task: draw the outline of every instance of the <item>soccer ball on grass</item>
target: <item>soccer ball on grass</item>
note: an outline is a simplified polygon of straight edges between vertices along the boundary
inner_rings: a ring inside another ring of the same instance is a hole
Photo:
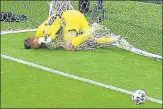
[[[146,95],[144,91],[142,90],[137,90],[133,92],[132,97],[132,102],[136,104],[143,104],[144,103],[146,99]]]

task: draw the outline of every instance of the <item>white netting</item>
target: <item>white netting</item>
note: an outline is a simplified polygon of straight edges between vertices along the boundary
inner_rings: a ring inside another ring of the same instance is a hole
[[[94,22],[99,22],[98,27],[99,28],[98,33],[107,35],[112,37],[122,35],[123,37],[119,43],[113,45],[122,48],[135,53],[150,57],[153,57],[158,59],[162,59],[161,54],[162,56],[162,33],[161,29],[162,25],[161,21],[161,13],[162,11],[160,1],[157,1],[158,4],[152,3],[149,1],[144,2],[132,1],[104,1],[100,0],[94,1],[83,0],[75,1],[69,1],[63,0],[65,1],[1,1],[1,13],[6,12],[9,14],[1,14],[1,33],[8,33],[5,31],[9,31],[9,33],[13,33],[10,31],[20,30],[20,32],[30,31],[36,28],[50,15],[55,14],[53,13],[62,14],[66,10],[71,9],[75,9],[79,10],[84,13],[86,17],[90,23],[90,26]],[[6,16],[7,18],[3,17]]]
[[[50,6],[49,11],[49,16],[53,15],[54,14],[60,14],[61,15],[64,11],[69,10],[73,10],[74,9],[70,1],[51,1],[53,2],[49,2],[49,8]]]
[[[95,26],[96,29],[97,27],[97,31],[98,35],[100,33],[101,36],[105,36],[107,35],[109,37],[113,38],[117,38],[117,42],[112,44],[113,46],[124,49],[131,52],[141,55],[145,56],[159,60],[162,60],[162,57],[158,55],[147,52],[137,48],[132,45],[126,40],[125,39],[123,36],[119,35],[117,35],[113,33],[107,28],[98,24],[93,25]],[[95,34],[96,36],[96,31]]]

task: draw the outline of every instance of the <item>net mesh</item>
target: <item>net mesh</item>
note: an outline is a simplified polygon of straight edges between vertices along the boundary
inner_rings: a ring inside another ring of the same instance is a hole
[[[49,10],[49,16],[54,15],[52,14],[57,14],[61,15],[64,11],[69,10],[73,10],[74,9],[70,1],[54,1],[50,2],[51,1],[48,2],[50,7]]]
[[[66,10],[71,9],[75,9],[79,10],[84,14],[91,25],[95,22],[98,22],[98,26],[101,28],[95,33],[106,34],[116,36],[121,35],[125,39],[121,45],[126,45],[130,48],[130,51],[134,51],[136,49],[131,49],[132,47],[141,49],[139,54],[144,54],[141,52],[146,51],[145,54],[147,56],[148,52],[158,55],[162,56],[162,7],[161,9],[162,4],[161,0],[150,1],[143,1],[139,0],[135,1],[103,1],[99,0],[95,1],[82,0],[76,1],[38,1],[1,1],[1,31],[21,30],[37,28],[48,16],[54,13],[61,14]],[[117,44],[120,48],[126,48],[128,47],[123,47]]]

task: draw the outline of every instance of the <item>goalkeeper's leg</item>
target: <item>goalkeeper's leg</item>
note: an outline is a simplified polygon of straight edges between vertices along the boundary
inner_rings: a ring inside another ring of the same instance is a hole
[[[103,44],[101,45],[106,44],[108,45],[109,43],[111,45],[113,43],[117,42],[118,39],[114,38],[106,37],[103,37],[99,38],[95,38],[95,42],[98,44]]]

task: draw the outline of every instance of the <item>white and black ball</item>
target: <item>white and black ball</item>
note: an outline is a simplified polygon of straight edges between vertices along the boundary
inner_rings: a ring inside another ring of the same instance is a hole
[[[146,98],[146,93],[142,90],[137,90],[133,92],[132,97],[132,102],[136,104],[143,104],[145,102]]]

